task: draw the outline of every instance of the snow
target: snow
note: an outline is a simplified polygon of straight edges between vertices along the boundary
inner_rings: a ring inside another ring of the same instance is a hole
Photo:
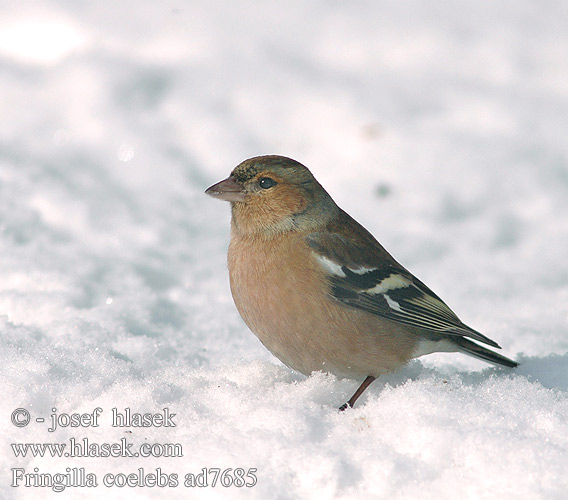
[[[35,0],[10,5],[0,18],[0,362],[1,397],[0,498],[189,498],[437,498],[565,499],[568,491],[568,211],[568,10],[562,2],[369,1],[209,2],[88,2]],[[373,383],[352,411],[335,411],[356,390],[357,382],[317,373],[306,379],[276,361],[244,325],[231,302],[226,265],[230,207],[202,193],[247,156],[282,153],[307,165],[340,205],[375,234],[390,252],[441,296],[465,322],[502,344],[504,354],[522,362],[517,370],[498,369],[458,354],[431,354]],[[184,457],[15,457],[11,443],[68,443],[71,438],[97,443],[181,444]],[[12,486],[14,469],[35,470],[41,474],[63,473],[74,468],[96,475],[98,487],[70,487],[62,494],[49,487]],[[255,487],[185,487],[185,474],[197,476],[205,469],[257,469]],[[112,409],[160,415],[168,407],[176,427],[112,427]],[[140,474],[178,474],[178,486],[104,486],[106,474]],[[57,414],[89,414],[101,407],[98,427],[64,427],[48,432],[54,407]],[[10,420],[18,407],[30,412],[30,424],[17,428]]]

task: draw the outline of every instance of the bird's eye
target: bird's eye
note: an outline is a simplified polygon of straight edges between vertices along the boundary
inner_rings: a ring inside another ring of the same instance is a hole
[[[259,186],[263,189],[268,189],[276,185],[276,181],[271,178],[267,177],[263,177],[259,179]]]

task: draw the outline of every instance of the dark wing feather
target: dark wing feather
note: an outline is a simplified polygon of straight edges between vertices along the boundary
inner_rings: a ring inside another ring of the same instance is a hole
[[[349,217],[350,226],[353,231],[353,237],[345,236],[336,232],[313,233],[307,236],[307,241],[329,277],[330,287],[330,295],[335,299],[345,304],[393,321],[439,334],[453,336],[468,337],[498,348],[498,344],[464,324],[446,304],[424,284],[394,260],[378,242],[361,226],[344,213],[344,217]]]

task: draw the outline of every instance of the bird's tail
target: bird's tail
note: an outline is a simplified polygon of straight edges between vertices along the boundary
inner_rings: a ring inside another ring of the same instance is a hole
[[[518,363],[510,359],[484,347],[463,337],[456,337],[451,340],[458,346],[458,351],[467,355],[481,359],[487,362],[512,368],[518,366]]]

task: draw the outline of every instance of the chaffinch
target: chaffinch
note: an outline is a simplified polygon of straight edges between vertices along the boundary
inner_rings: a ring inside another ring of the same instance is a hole
[[[363,380],[362,384],[341,410],[351,407],[373,380],[382,374],[396,370],[413,358],[436,352],[461,352],[495,364],[514,367],[517,363],[473,341],[500,348],[497,343],[464,324],[440,298],[394,259],[370,233],[337,205],[305,166],[294,160],[280,156],[261,156],[246,160],[237,166],[228,178],[208,188],[206,194],[231,202],[232,213],[228,265],[231,289],[235,304],[244,321],[270,351],[286,365],[306,375],[314,371],[329,372],[337,376]]]

